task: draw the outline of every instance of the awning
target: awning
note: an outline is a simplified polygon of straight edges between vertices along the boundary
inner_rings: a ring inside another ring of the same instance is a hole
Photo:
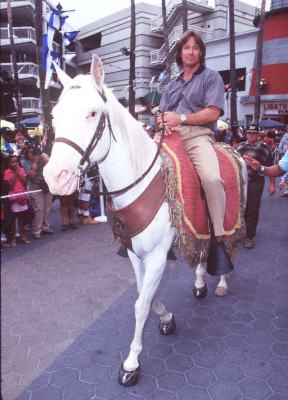
[[[25,119],[20,121],[19,125],[24,127],[27,128],[36,128],[40,123],[40,116],[35,116],[37,117],[33,117]]]
[[[270,119],[266,119],[259,122],[259,127],[264,129],[275,128],[285,128],[286,126],[285,124],[275,120]]]

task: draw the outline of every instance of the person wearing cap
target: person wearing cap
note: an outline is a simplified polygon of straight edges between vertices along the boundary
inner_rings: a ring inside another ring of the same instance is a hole
[[[254,247],[253,239],[256,234],[256,230],[258,224],[261,199],[265,183],[264,176],[259,175],[248,163],[248,181],[247,200],[245,212],[246,232],[246,238],[244,244],[245,248],[250,249]],[[246,131],[246,141],[241,143],[237,146],[237,151],[244,157],[251,157],[262,165],[269,166],[273,165],[273,156],[268,146],[260,140],[260,135],[258,125],[249,125]],[[275,179],[271,176],[268,191],[271,196],[275,193]]]
[[[206,51],[204,42],[198,34],[192,31],[186,31],[177,43],[176,56],[176,62],[183,72],[169,83],[162,96],[159,107],[161,114],[157,118],[157,123],[160,127],[164,127],[166,135],[176,132],[182,141],[189,156],[194,165],[204,190],[215,234],[220,242],[224,234],[224,219],[226,204],[226,199],[223,180],[222,180],[217,156],[213,146],[216,129],[216,122],[220,116],[224,114],[224,83],[219,73],[205,66],[205,55]]]

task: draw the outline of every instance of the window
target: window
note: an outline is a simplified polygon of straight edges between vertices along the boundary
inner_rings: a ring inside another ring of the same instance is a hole
[[[81,40],[81,42],[84,51],[88,51],[101,47],[102,36],[102,32],[99,32],[92,35]]]
[[[246,68],[239,68],[237,69],[236,70],[237,90],[240,91],[245,91],[246,75]],[[230,83],[230,70],[226,70],[222,71],[219,71],[220,74],[224,82],[225,87],[227,88]]]

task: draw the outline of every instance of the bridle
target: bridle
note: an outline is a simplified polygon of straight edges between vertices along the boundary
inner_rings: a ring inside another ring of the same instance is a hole
[[[109,153],[112,139],[117,142],[111,126],[109,115],[103,112],[102,112],[97,126],[93,136],[85,151],[77,144],[69,139],[63,137],[59,137],[55,139],[53,143],[62,143],[66,144],[71,147],[78,152],[82,156],[79,163],[78,168],[78,190],[84,183],[87,170],[91,164],[90,156],[94,150],[101,139],[106,125],[106,119],[108,127],[110,136],[110,144],[108,150],[106,154],[99,162],[101,162],[105,160]],[[110,192],[105,190],[101,192],[97,192],[101,195],[107,196],[114,195],[118,195],[127,191],[134,187],[143,180],[146,175],[150,172],[156,161],[160,153],[161,148],[164,138],[164,129],[161,129],[161,135],[160,140],[158,144],[157,151],[150,165],[146,171],[137,179],[132,183],[119,190],[111,191]],[[105,103],[108,102],[103,90],[102,92],[98,91],[99,94]],[[87,165],[85,169],[83,167],[86,161]]]

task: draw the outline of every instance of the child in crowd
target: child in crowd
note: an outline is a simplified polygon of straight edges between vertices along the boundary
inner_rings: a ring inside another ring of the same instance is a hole
[[[16,247],[16,239],[15,235],[16,231],[16,222],[18,220],[19,242],[25,244],[31,243],[25,238],[24,233],[24,226],[25,214],[28,209],[28,195],[22,193],[26,191],[27,181],[26,173],[23,168],[19,166],[18,159],[16,155],[10,155],[8,163],[8,168],[4,172],[3,180],[8,184],[9,188],[9,195],[14,195],[9,198],[10,200],[12,217],[11,222],[11,230],[9,240],[12,247]]]

